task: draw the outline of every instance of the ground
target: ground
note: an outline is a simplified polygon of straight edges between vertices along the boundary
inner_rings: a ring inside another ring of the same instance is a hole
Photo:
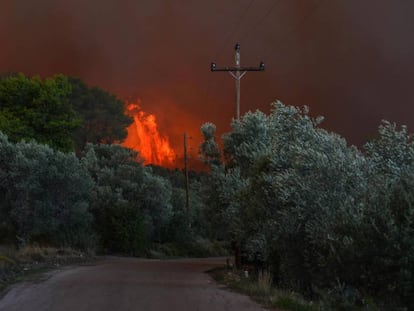
[[[148,311],[157,310],[179,311],[184,310],[217,310],[258,311],[264,309],[245,296],[232,292],[221,287],[217,284],[204,272],[209,269],[225,265],[225,259],[205,259],[153,260],[130,258],[117,258],[113,257],[100,261],[97,265],[76,267],[53,272],[46,275],[46,279],[38,282],[29,282],[15,285],[8,291],[0,301],[0,311],[25,311],[34,310],[53,311],[76,310],[80,311],[93,310],[105,311],[144,310]]]

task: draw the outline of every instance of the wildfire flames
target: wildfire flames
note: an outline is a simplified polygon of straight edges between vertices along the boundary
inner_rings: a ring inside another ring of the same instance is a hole
[[[132,149],[138,151],[143,159],[145,164],[152,164],[169,167],[173,166],[176,155],[174,151],[171,147],[168,138],[161,136],[158,130],[155,116],[152,114],[148,114],[143,111],[138,103],[127,103],[126,108],[126,113],[132,117],[133,117],[134,121],[127,129],[128,136],[122,144],[124,146]]]

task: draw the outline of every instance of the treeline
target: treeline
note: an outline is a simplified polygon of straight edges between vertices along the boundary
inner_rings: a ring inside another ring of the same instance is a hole
[[[336,310],[351,310],[358,307],[374,309],[375,301],[380,308],[386,310],[414,309],[414,143],[405,126],[398,129],[396,125],[384,121],[379,128],[378,137],[365,145],[362,152],[348,145],[342,137],[318,127],[323,118],[310,118],[307,108],[301,109],[276,103],[270,116],[259,112],[245,114],[241,120],[233,122],[231,132],[223,136],[224,151],[222,159],[215,138],[215,126],[209,122],[201,127],[205,138],[202,148],[204,158],[212,167],[208,189],[207,214],[217,238],[231,237],[251,262],[261,262],[269,268],[278,286],[303,293],[312,299],[323,298]]]
[[[17,142],[24,140],[28,141],[33,139],[42,144],[46,144],[55,149],[66,152],[73,151],[81,152],[87,143],[112,143],[124,139],[126,135],[126,127],[133,122],[129,117],[124,114],[124,103],[115,96],[97,87],[89,87],[80,79],[58,75],[45,79],[38,77],[28,77],[22,74],[9,74],[0,76],[0,130],[7,135],[10,141]]]
[[[97,250],[106,253],[118,253],[134,255],[146,255],[154,243],[167,243],[190,244],[197,232],[190,227],[199,217],[193,217],[184,208],[183,195],[179,187],[174,187],[168,179],[154,174],[151,168],[142,165],[136,152],[117,145],[96,145],[88,144],[79,158],[73,153],[65,153],[57,151],[46,145],[39,144],[34,141],[13,143],[8,140],[6,135],[0,133],[0,242],[18,243],[18,247],[33,242],[45,245],[66,246],[83,249]],[[194,204],[193,214],[198,210]]]
[[[121,141],[126,135],[125,128],[133,121],[124,115],[124,103],[112,95],[96,87],[91,88],[79,79],[58,75],[51,78],[27,77],[22,74],[11,74],[0,77],[0,243],[12,243],[19,247],[28,243],[36,243],[42,245],[67,246],[84,249],[91,249],[106,253],[118,253],[138,255],[148,255],[148,251],[159,249],[153,245],[173,243],[173,247],[161,249],[168,255],[192,254],[200,255],[211,250],[203,249],[205,227],[203,217],[203,204],[199,196],[200,186],[198,174],[193,175],[190,194],[191,211],[186,211],[183,173],[178,170],[171,171],[161,168],[144,167],[139,154],[114,143]]]
[[[185,209],[184,177],[181,171],[143,166],[138,153],[112,143],[122,140],[126,134],[125,129],[132,121],[125,115],[122,101],[98,88],[90,88],[80,80],[59,75],[48,79],[13,74],[0,76],[0,243],[14,243],[19,247],[27,243],[95,249],[101,252],[146,255],[155,250],[170,255],[183,255],[174,246],[182,245],[189,255],[214,254],[215,249],[208,240],[232,242],[249,261],[268,268],[278,286],[301,292],[312,299],[320,299],[340,310],[350,310],[356,308],[392,310],[405,307],[414,310],[414,144],[406,129],[384,121],[379,128],[378,137],[366,144],[362,151],[348,145],[344,139],[319,127],[323,118],[312,118],[306,110],[275,103],[270,116],[259,112],[245,114],[241,120],[232,122],[232,131],[223,136],[223,151],[219,150],[215,135],[215,126],[209,122],[201,127],[205,139],[201,146],[202,159],[212,167],[208,174],[191,173],[190,210]]]

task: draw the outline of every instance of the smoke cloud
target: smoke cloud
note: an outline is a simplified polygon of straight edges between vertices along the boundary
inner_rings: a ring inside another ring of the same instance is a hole
[[[414,94],[412,90],[414,67],[414,40],[411,32],[414,27],[414,3],[410,1],[368,0],[294,0],[229,0],[225,1],[167,0],[36,0],[3,0],[0,4],[0,72],[23,72],[30,75],[48,76],[58,73],[80,77],[91,85],[96,85],[116,94],[122,98],[140,98],[144,111],[155,114],[161,133],[169,136],[179,154],[182,147],[182,135],[185,130],[193,138],[190,143],[196,152],[201,136],[199,130],[201,124],[208,121],[216,123],[220,132],[226,131],[235,112],[234,95],[234,81],[227,73],[210,73],[209,63],[214,61],[221,66],[233,65],[234,59],[234,43],[241,42],[241,65],[256,66],[263,60],[266,64],[266,72],[250,72],[242,79],[241,112],[258,109],[268,112],[272,101],[280,98],[285,104],[310,106],[312,114],[326,116],[324,126],[345,136],[350,143],[360,145],[374,135],[381,118],[407,125],[413,131]]]

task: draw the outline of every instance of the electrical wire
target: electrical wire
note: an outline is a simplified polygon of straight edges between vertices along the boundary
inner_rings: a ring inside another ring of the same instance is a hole
[[[220,48],[219,48],[215,54],[214,59],[215,60],[219,58],[222,54],[229,41],[234,35],[236,31],[240,26],[245,17],[253,5],[255,1],[256,0],[250,0],[250,1],[243,11],[240,15],[236,22],[237,23],[234,23],[232,28],[229,32]],[[206,90],[206,97],[208,100],[210,96],[211,80],[211,76],[208,81],[208,82]]]
[[[282,1],[280,0],[274,0],[273,5],[270,6],[270,7],[262,17],[258,19],[258,21],[241,37],[240,41],[242,41],[245,39],[252,33],[256,30],[263,24],[273,11]]]
[[[249,10],[252,6],[254,4],[255,0],[251,0],[247,6],[245,8],[239,17],[239,18],[232,28],[232,29],[228,34],[225,39],[221,47],[217,52],[215,56],[215,59],[217,59],[217,57],[221,55],[224,49],[227,45],[229,41],[234,35],[244,19],[247,14]]]
[[[293,34],[306,24],[310,19],[320,8],[327,0],[319,0],[317,4],[302,18],[300,22],[289,31],[281,38],[279,40],[275,40],[271,42],[270,47],[266,50],[262,59],[266,60],[274,52],[275,46],[279,46],[289,39],[294,37]],[[246,14],[253,4],[254,0],[252,0],[246,7],[235,24],[231,32],[229,33],[220,49],[216,54],[215,60],[222,53],[228,42],[232,37],[241,23]],[[258,22],[251,27],[244,35],[242,38],[244,39],[260,26],[262,25],[266,18],[268,18],[272,12],[272,11],[283,1],[279,0],[273,4]],[[209,98],[211,79],[211,77],[208,82],[206,93],[206,97]]]

